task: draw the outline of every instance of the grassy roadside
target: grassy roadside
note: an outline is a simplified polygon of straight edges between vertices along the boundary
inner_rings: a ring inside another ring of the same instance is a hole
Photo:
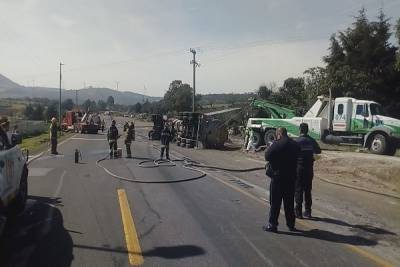
[[[29,154],[32,155],[36,154],[45,150],[49,148],[50,143],[49,145],[50,140],[49,136],[49,132],[46,132],[36,136],[24,138],[21,145],[19,146],[23,149],[25,149],[29,150]],[[62,135],[58,137],[58,142],[60,142],[64,140],[73,135],[73,133],[62,133]]]

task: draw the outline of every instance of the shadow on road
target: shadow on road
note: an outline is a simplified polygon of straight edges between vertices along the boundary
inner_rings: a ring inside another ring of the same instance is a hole
[[[179,245],[181,246],[161,247],[156,247],[150,250],[148,250],[141,253],[145,257],[159,257],[167,259],[174,259],[191,257],[203,255],[207,252],[202,248],[197,246],[191,245]]]
[[[377,245],[377,241],[365,238],[360,236],[354,235],[344,235],[324,230],[317,229],[314,229],[310,230],[295,232],[279,232],[287,235],[298,236],[302,236],[308,238],[310,238],[339,243],[347,244],[357,246],[373,246]]]
[[[385,235],[397,235],[396,233],[380,228],[369,225],[361,225],[355,224],[355,225],[339,220],[330,218],[314,217],[310,220],[321,222],[324,222],[338,225],[348,227],[355,229],[358,229],[369,233],[381,235],[387,234]]]
[[[193,257],[203,255],[207,252],[202,248],[198,246],[192,245],[178,245],[180,246],[160,247],[155,247],[149,250],[141,252],[141,255],[145,257],[158,257],[168,259],[175,259]],[[100,247],[84,245],[75,244],[74,247],[81,249],[85,249],[103,251],[107,252],[120,253],[126,254],[130,252],[122,247],[112,248],[104,244],[103,247]],[[133,254],[137,254],[136,252],[132,252]]]
[[[0,241],[0,266],[53,266],[66,267],[70,266],[73,259],[72,249],[73,245],[72,239],[69,233],[63,226],[63,218],[61,212],[53,205],[60,205],[61,201],[58,199],[31,196],[28,201],[26,211],[19,217],[7,222],[3,237]]]
[[[63,206],[62,201],[63,200],[59,197],[51,197],[33,196],[28,196],[28,200],[33,200],[38,203],[41,203],[50,204],[54,206]]]

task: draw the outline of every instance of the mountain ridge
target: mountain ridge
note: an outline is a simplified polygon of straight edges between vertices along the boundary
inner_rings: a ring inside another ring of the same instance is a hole
[[[116,104],[129,105],[133,105],[137,103],[141,103],[147,100],[151,102],[160,100],[163,97],[157,97],[149,96],[129,91],[118,91],[110,88],[94,87],[85,88],[74,90],[62,89],[62,100],[70,98],[75,102],[76,96],[76,91],[78,91],[78,104],[82,104],[85,100],[89,99],[96,102],[100,100],[106,101],[109,96],[113,96]],[[0,74],[0,98],[47,98],[53,100],[59,100],[59,88],[43,87],[26,87],[19,84]]]

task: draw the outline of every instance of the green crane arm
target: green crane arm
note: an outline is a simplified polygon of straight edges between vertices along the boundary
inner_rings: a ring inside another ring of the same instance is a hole
[[[269,112],[272,116],[272,118],[277,119],[282,119],[286,118],[289,119],[295,117],[295,111],[283,105],[271,102],[264,100],[253,100],[251,104],[254,107],[263,109]]]

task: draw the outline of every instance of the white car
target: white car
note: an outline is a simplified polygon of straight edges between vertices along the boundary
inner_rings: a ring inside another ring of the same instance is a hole
[[[13,134],[11,140],[11,148],[7,148],[0,137],[0,235],[5,222],[5,221],[8,216],[15,216],[24,211],[28,194],[28,184],[27,180],[28,176],[27,159],[26,157],[18,145],[23,140],[19,134]]]

